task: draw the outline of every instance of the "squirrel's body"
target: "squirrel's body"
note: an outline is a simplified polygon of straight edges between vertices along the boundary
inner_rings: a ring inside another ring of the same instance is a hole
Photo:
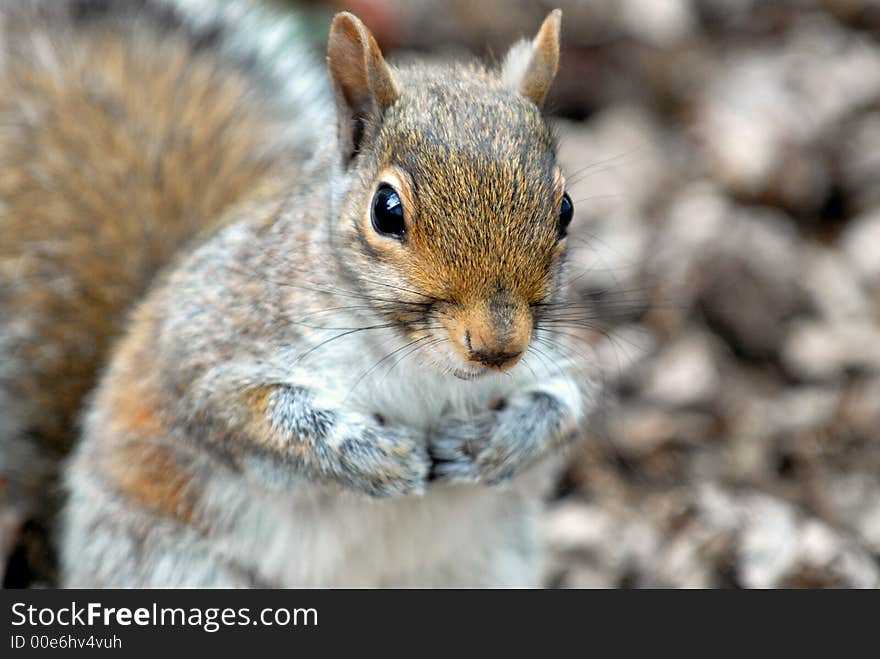
[[[3,260],[0,396],[0,474],[10,482],[6,502],[31,515],[55,460],[39,443],[61,453],[71,440],[73,421],[109,341],[127,326],[83,420],[83,434],[65,478],[69,495],[61,540],[62,583],[100,586],[535,585],[539,556],[534,525],[555,460],[548,456],[568,439],[587,412],[588,385],[571,373],[564,346],[539,321],[559,308],[564,283],[565,227],[557,217],[564,190],[549,131],[537,109],[556,70],[559,18],[551,15],[532,44],[514,48],[500,75],[477,66],[388,69],[368,31],[349,14],[336,17],[327,58],[337,107],[337,137],[331,138],[333,98],[316,82],[301,93],[271,92],[279,70],[290,76],[296,67],[254,68],[222,18],[216,26],[180,19],[161,2],[138,3],[138,12],[108,11],[102,2],[60,3],[96,15],[77,25],[74,12],[20,24],[8,13],[4,49],[25,42],[41,54],[21,56],[22,76],[4,59],[0,90],[11,90],[13,101],[1,110],[31,131],[14,134],[0,126],[0,227],[17,234]],[[177,257],[126,321],[125,312],[185,244],[193,246]],[[299,63],[307,80],[317,77],[305,54],[275,56]],[[50,77],[46,89],[24,89],[43,75]],[[540,344],[533,364],[520,357]],[[47,3],[26,3],[51,14]]]
[[[137,334],[129,337],[98,394],[98,403],[87,423],[89,435],[72,467],[72,519],[64,545],[71,548],[64,571],[68,585],[185,586],[422,586],[485,585],[534,586],[537,582],[536,522],[550,466],[535,470],[507,486],[492,488],[466,484],[433,485],[423,497],[368,498],[294,474],[271,454],[243,456],[235,445],[206,452],[201,444],[224,432],[199,420],[200,436],[170,432],[162,411],[175,394],[155,378],[144,380],[141,374],[156,350],[150,321],[141,318]],[[238,346],[226,346],[230,373],[216,375],[218,381],[234,376],[237,386],[286,380],[299,387],[306,383],[321,391],[327,409],[343,408],[366,419],[381,413],[387,422],[427,431],[447,415],[471,413],[510,391],[511,385],[503,381],[471,383],[430,376],[415,383],[403,364],[396,369],[378,368],[358,382],[386,353],[375,351],[369,341],[339,342],[332,354],[335,366],[326,369],[327,352],[291,371],[305,345],[314,346],[322,332],[313,332],[314,337],[285,350],[273,342],[249,348],[247,357],[237,355]],[[251,253],[255,244],[265,247],[248,229],[234,227],[204,250],[208,261],[237,249]],[[250,299],[262,300],[261,284],[243,276],[240,286],[250,286]],[[220,273],[199,269],[198,289]],[[206,328],[196,325],[187,341],[201,341]],[[345,297],[324,306],[346,305]],[[221,337],[229,327],[212,328]],[[323,333],[324,338],[341,334],[335,330]],[[150,315],[149,302],[139,313]],[[116,443],[122,433],[130,442]]]

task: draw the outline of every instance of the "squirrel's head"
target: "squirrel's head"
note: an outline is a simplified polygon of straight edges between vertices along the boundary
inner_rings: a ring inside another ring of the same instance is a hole
[[[518,362],[532,342],[536,314],[542,305],[557,300],[561,292],[567,230],[573,210],[557,160],[554,139],[540,108],[558,68],[561,13],[557,9],[546,18],[535,39],[514,45],[497,72],[475,65],[431,65],[388,67],[372,35],[356,17],[345,12],[335,16],[329,37],[328,62],[337,104],[339,173],[331,222],[331,239],[337,243],[340,266],[360,292],[370,297],[384,318],[445,370],[467,379],[492,370],[507,370]]]

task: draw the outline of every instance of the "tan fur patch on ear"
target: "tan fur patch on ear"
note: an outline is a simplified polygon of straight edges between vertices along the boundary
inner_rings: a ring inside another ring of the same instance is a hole
[[[371,60],[371,73],[374,97],[379,108],[384,110],[394,103],[400,95],[391,70],[386,63],[378,45],[371,33],[366,32],[369,48],[369,56]]]
[[[334,83],[349,105],[357,107],[368,102],[370,95],[370,84],[361,36],[354,16],[344,14],[337,14],[333,21],[328,41],[328,67]]]
[[[517,91],[538,105],[542,104],[558,71],[561,22],[561,10],[556,9],[546,17],[537,35],[531,42],[523,41],[513,46],[506,57],[502,69],[502,80],[506,86]]]
[[[399,95],[392,73],[387,65],[373,36],[360,20],[351,13],[341,12],[334,17],[328,41],[328,66],[335,85],[345,101],[356,113],[363,113],[374,103],[379,110],[383,110],[396,101]]]

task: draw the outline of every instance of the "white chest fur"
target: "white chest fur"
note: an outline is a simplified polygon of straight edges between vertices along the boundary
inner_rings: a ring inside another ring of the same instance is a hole
[[[341,586],[411,585],[416,586],[491,585],[534,585],[537,573],[534,527],[542,494],[555,467],[551,460],[503,486],[432,484],[425,495],[375,500],[334,487],[279,481],[284,493],[256,486],[238,477],[217,477],[211,485],[215,499],[225,501],[224,509],[238,511],[224,535],[223,548],[239,561],[254,562],[253,570],[268,582],[292,586],[332,585]],[[462,381],[430,372],[413,370],[417,365],[386,369],[374,368],[376,356],[354,348],[343,355],[338,350],[332,363],[345,366],[328,371],[310,370],[309,383],[319,392],[318,403],[367,415],[380,414],[389,422],[423,430],[426,441],[432,426],[445,418],[471,415],[514,389],[518,378],[504,374],[475,381]]]
[[[384,353],[361,341],[342,342],[333,349],[332,361],[337,366],[332,369],[322,368],[315,363],[318,359],[311,359],[310,378],[315,390],[320,392],[320,402],[330,407],[348,410],[367,415],[379,414],[390,423],[429,431],[442,419],[470,416],[484,410],[494,401],[512,393],[529,381],[531,373],[519,366],[504,374],[492,373],[475,380],[465,381],[443,373],[419,360],[425,353],[409,352],[394,345]]]

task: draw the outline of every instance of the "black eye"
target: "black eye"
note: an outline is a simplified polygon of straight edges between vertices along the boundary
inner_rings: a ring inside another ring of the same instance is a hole
[[[406,229],[402,204],[398,194],[389,184],[380,184],[373,198],[371,213],[372,227],[380,234],[400,239],[404,236]]]
[[[566,237],[568,228],[572,220],[573,214],[573,204],[568,194],[569,193],[564,193],[561,204],[558,225],[558,235],[560,240]]]

